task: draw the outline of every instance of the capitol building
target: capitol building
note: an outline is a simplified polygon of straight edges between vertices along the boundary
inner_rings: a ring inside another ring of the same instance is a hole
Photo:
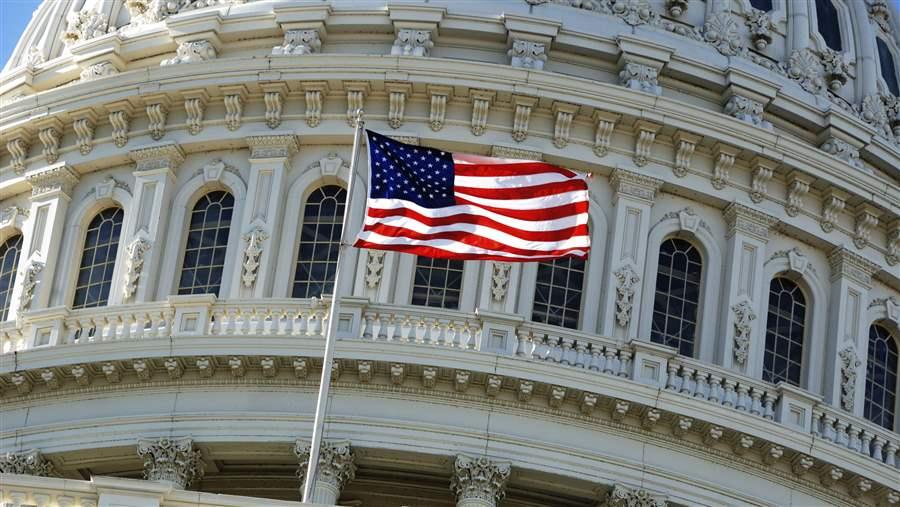
[[[900,12],[887,0],[43,0],[0,76],[0,506],[9,507],[298,507],[306,471],[331,300],[340,298],[327,418],[312,499],[317,505],[365,507],[473,507],[900,506]],[[366,198],[365,149],[351,196],[347,190],[357,109],[368,128],[403,142],[460,153],[541,161],[589,174],[591,256],[540,263],[441,260],[401,253],[347,248],[335,283],[343,210],[349,201],[350,239],[362,227]]]

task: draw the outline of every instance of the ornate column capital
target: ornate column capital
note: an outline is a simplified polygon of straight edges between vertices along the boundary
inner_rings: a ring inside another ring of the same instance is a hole
[[[0,473],[19,474],[43,477],[49,476],[52,470],[52,464],[44,458],[41,452],[35,449],[18,452],[10,452],[0,456]]]
[[[456,457],[454,468],[454,473],[451,479],[451,489],[457,497],[457,507],[494,506],[505,497],[505,487],[511,471],[511,466],[509,462],[496,462],[485,456],[475,458],[461,454]]]
[[[654,495],[646,490],[638,488],[632,488],[619,484],[615,484],[600,503],[600,507],[665,507],[668,505],[666,499],[661,496]]]
[[[58,193],[64,194],[66,197],[70,197],[72,190],[79,180],[79,176],[77,172],[65,163],[61,162],[47,167],[39,171],[30,174],[26,176],[26,181],[32,186],[32,198]]]
[[[201,478],[204,473],[204,466],[201,453],[193,448],[193,441],[189,436],[177,439],[164,438],[154,439],[143,439],[138,441],[137,454],[144,459],[144,477],[148,480],[170,483],[181,489],[188,488],[195,480]]]
[[[299,150],[299,144],[294,134],[283,134],[259,135],[245,137],[246,141],[251,153],[250,158],[255,159],[289,158]]]
[[[829,263],[831,271],[831,279],[832,281],[845,277],[862,285],[867,288],[871,288],[871,277],[880,270],[880,266],[864,257],[850,250],[843,246],[839,246],[829,254]]]
[[[323,483],[335,496],[331,503],[335,503],[342,488],[355,478],[356,466],[354,462],[355,457],[349,441],[323,441],[320,450],[318,463],[317,486],[314,490],[314,501],[321,501],[318,491],[318,483]],[[301,480],[301,484],[305,483],[310,452],[310,443],[306,441],[297,441],[294,450],[299,462],[298,476]]]
[[[649,176],[617,167],[610,176],[610,183],[615,193],[615,200],[622,196],[626,196],[647,202],[652,204],[655,199],[656,193],[663,184],[662,180]]]
[[[136,171],[146,171],[165,168],[173,170],[177,169],[185,158],[185,154],[179,144],[173,142],[168,143],[138,148],[130,151],[129,156],[137,165]]]
[[[733,202],[724,209],[723,213],[727,226],[727,237],[730,238],[737,232],[747,234],[756,238],[763,242],[767,242],[769,230],[772,226],[778,223],[778,219],[763,212],[737,202]]]

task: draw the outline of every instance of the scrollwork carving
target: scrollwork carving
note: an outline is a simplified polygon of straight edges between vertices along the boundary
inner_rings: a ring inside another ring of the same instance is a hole
[[[260,227],[256,227],[250,232],[244,235],[243,239],[246,243],[243,257],[242,268],[242,282],[245,287],[252,287],[256,280],[260,264],[259,259],[263,251],[263,244],[269,237],[268,233]]]
[[[851,345],[838,352],[841,363],[841,406],[846,410],[850,412],[854,411],[855,401],[855,388],[857,376],[857,370],[862,363],[858,358],[854,349]]]
[[[748,359],[752,328],[752,321],[756,320],[756,315],[752,308],[752,304],[749,300],[744,300],[732,306],[731,308],[734,315],[734,358],[737,364],[744,365]]]
[[[496,462],[484,456],[474,458],[464,455],[458,455],[455,462],[450,488],[456,496],[458,502],[465,500],[481,501],[490,505],[494,505],[505,497],[505,487],[511,471],[510,463]]]
[[[641,280],[630,264],[625,264],[614,272],[616,283],[616,317],[618,325],[622,327],[627,327],[630,321],[634,295],[636,286]]]

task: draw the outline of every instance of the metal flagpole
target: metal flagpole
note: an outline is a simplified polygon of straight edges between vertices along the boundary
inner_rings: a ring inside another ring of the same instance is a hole
[[[324,427],[326,408],[331,380],[331,374],[334,351],[334,338],[337,328],[338,291],[345,251],[347,247],[348,224],[350,215],[353,186],[358,159],[362,133],[364,129],[363,110],[358,108],[354,114],[356,125],[351,156],[345,205],[342,221],[341,237],[335,271],[334,286],[331,303],[327,318],[327,328],[325,338],[325,348],[320,386],[318,393],[310,453],[302,499],[303,503],[311,503],[313,490],[318,471],[318,458],[320,451]]]

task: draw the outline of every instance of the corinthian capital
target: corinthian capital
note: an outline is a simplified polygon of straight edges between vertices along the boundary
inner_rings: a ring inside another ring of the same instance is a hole
[[[11,452],[4,455],[0,455],[0,473],[20,474],[44,477],[49,476],[53,466],[43,456],[40,451],[33,449],[28,451],[16,452]]]
[[[26,181],[32,186],[32,196],[35,197],[58,192],[70,197],[73,188],[79,180],[78,173],[69,166],[62,162],[47,167],[40,171],[26,176]]]
[[[313,502],[335,504],[341,489],[355,477],[356,466],[354,462],[354,455],[349,441],[322,442],[319,454],[317,469],[316,486],[313,491]],[[295,447],[295,454],[301,464],[297,474],[301,479],[301,483],[305,482],[310,454],[310,442],[297,441]]]
[[[161,439],[142,440],[138,441],[137,454],[144,459],[144,477],[148,480],[170,483],[182,489],[189,487],[193,481],[202,477],[204,472],[203,460],[199,451],[194,449],[192,438],[186,437],[178,439],[160,438]]]
[[[464,455],[458,455],[455,462],[454,471],[451,481],[451,489],[457,497],[457,507],[495,506],[505,495],[505,487],[511,471],[510,462],[496,462],[485,456],[475,458]]]
[[[630,488],[616,483],[600,505],[603,507],[666,507],[667,503],[664,498],[653,495],[645,490],[637,488]]]

